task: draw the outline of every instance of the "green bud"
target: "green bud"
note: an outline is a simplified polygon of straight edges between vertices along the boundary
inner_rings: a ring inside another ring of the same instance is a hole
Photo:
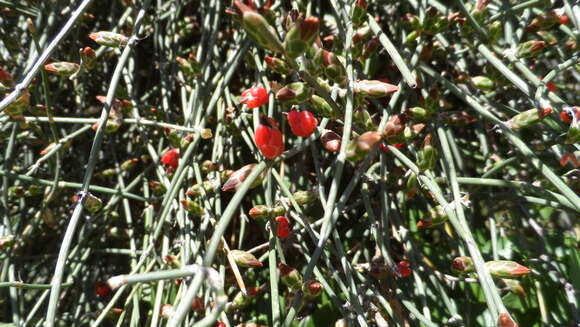
[[[530,269],[513,261],[501,260],[494,261],[490,261],[485,263],[491,275],[495,277],[504,278],[517,278],[527,274],[530,272]]]
[[[90,193],[87,193],[87,194],[84,201],[84,208],[91,213],[94,213],[98,211],[103,207],[103,203],[101,199],[95,196]]]
[[[176,57],[176,60],[185,75],[190,78],[198,76],[202,74],[202,69],[201,64],[197,61],[193,55],[194,54],[190,54],[187,59],[180,57]]]
[[[180,201],[185,210],[195,217],[200,217],[203,215],[204,211],[201,205],[196,201],[189,199],[185,199]]]
[[[292,194],[297,203],[302,206],[309,204],[317,200],[318,198],[318,192],[315,190],[307,190],[303,191],[298,191]]]
[[[524,42],[519,44],[517,48],[517,56],[521,58],[525,58],[534,57],[536,56],[544,50],[547,46],[546,42],[542,41],[535,40],[531,40],[531,41]]]
[[[42,187],[38,185],[30,185],[26,191],[25,194],[26,197],[32,197],[39,196],[43,194],[43,187]]]
[[[305,85],[305,83],[299,82],[295,82],[285,86],[276,93],[276,97],[279,101],[284,102],[290,104],[299,104],[303,103],[307,101],[311,98],[313,92],[311,88]]]
[[[289,69],[285,61],[279,58],[267,56],[266,58],[265,56],[265,61],[268,67],[274,71],[280,74],[284,75],[288,75],[290,70]]]
[[[121,170],[126,171],[128,171],[135,167],[139,161],[139,159],[137,158],[133,158],[125,161],[121,164]]]
[[[432,169],[435,167],[437,159],[437,150],[431,145],[432,139],[432,134],[428,133],[424,140],[422,149],[418,152],[417,161],[417,165],[419,169],[423,171]]]
[[[319,34],[319,25],[320,23],[318,17],[311,16],[303,20],[300,16],[294,23],[286,35],[284,42],[284,47],[287,55],[292,58],[295,58],[305,53]]]
[[[25,189],[21,186],[12,186],[8,188],[8,196],[11,198],[21,198],[25,196]]]
[[[474,87],[480,90],[485,91],[491,91],[495,88],[495,83],[489,78],[485,76],[476,76],[471,78],[471,81]]]
[[[232,257],[238,266],[249,268],[250,267],[262,267],[262,263],[252,254],[248,252],[240,250],[232,250],[229,252]]]
[[[44,66],[44,69],[48,72],[54,73],[63,76],[67,76],[71,75],[75,73],[80,69],[80,65],[76,64],[77,63],[65,62],[55,62],[51,63]]]
[[[242,27],[255,42],[260,46],[271,51],[280,53],[284,52],[284,48],[277,35],[275,30],[262,15],[240,1],[236,0],[234,4],[241,18]]]
[[[166,193],[167,190],[165,186],[161,183],[157,181],[150,181],[149,183],[149,187],[150,187],[154,195],[159,196],[160,196]]]
[[[278,266],[280,273],[280,277],[283,283],[290,289],[294,291],[297,291],[301,289],[303,284],[303,279],[300,273],[296,269],[286,265],[281,262]]]
[[[316,113],[317,114],[323,117],[331,119],[334,119],[336,115],[333,109],[332,108],[325,99],[315,94],[313,94],[310,99],[310,104]]]
[[[367,8],[367,4],[365,0],[355,0],[354,4],[352,5],[350,15],[354,26],[358,26],[362,24],[366,21]]]
[[[113,47],[122,47],[126,46],[128,42],[128,38],[124,35],[107,31],[99,31],[101,32],[93,33],[89,34],[89,38],[90,38],[97,43],[104,46]]]
[[[550,114],[554,110],[551,108],[544,108],[539,110],[534,108],[535,109],[530,109],[522,112],[513,117],[508,121],[506,122],[507,126],[513,129],[518,129],[528,127],[541,121],[545,117]]]

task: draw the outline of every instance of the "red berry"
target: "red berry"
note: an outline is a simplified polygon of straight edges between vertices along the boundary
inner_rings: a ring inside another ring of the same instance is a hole
[[[403,277],[408,277],[412,272],[411,267],[410,269],[410,264],[407,260],[403,260],[398,263],[397,268],[400,276]]]
[[[546,82],[546,86],[548,90],[552,92],[556,92],[557,90],[557,89],[556,85],[552,82],[548,82],[547,84]]]
[[[108,295],[111,291],[111,289],[108,284],[102,281],[97,281],[95,284],[95,293],[100,297],[104,297]]]
[[[573,107],[570,109],[564,110],[560,113],[560,117],[562,121],[566,124],[571,124],[573,120],[573,114],[575,114],[577,120],[580,120],[580,107]]]
[[[311,112],[307,111],[303,111],[291,110],[288,114],[288,121],[292,131],[295,135],[303,137],[309,137],[314,131],[318,125],[318,121]]]
[[[258,86],[254,86],[242,92],[240,100],[240,104],[246,104],[250,108],[254,108],[259,107],[267,103],[268,103],[268,94],[265,88]]]
[[[255,141],[257,146],[262,154],[268,159],[273,159],[277,157],[284,152],[284,144],[283,140],[282,135],[276,123],[272,118],[268,117],[262,117],[260,124],[255,132]]]
[[[179,149],[175,148],[174,148],[165,153],[162,158],[162,163],[169,166],[173,169],[175,169],[178,167],[179,157]]]
[[[559,20],[559,24],[565,24],[569,21],[569,17],[566,15],[562,15]]]
[[[225,323],[221,321],[217,321],[214,325],[214,327],[226,327],[226,324]]]
[[[278,216],[277,218],[276,216],[276,233],[277,237],[282,238],[287,238],[291,235],[291,231],[289,225],[289,221],[286,217],[282,216]]]

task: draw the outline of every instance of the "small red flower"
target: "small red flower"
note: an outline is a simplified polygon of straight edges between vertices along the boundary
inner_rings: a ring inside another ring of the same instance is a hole
[[[283,216],[279,216],[277,217],[276,218],[276,233],[277,237],[282,238],[287,238],[291,235],[291,231],[289,225],[289,219]]]
[[[100,297],[105,297],[110,294],[111,290],[111,289],[107,283],[103,281],[97,281],[95,284],[95,293]]]
[[[254,108],[259,107],[267,103],[268,103],[268,94],[265,88],[258,86],[254,86],[242,92],[240,100],[240,104],[246,104],[250,108]]]
[[[162,163],[169,166],[173,169],[175,169],[178,167],[179,157],[179,149],[175,148],[174,148],[165,153],[162,158]]]
[[[388,153],[392,151],[388,148],[388,147],[383,141],[379,146],[381,150]],[[398,149],[403,148],[401,147],[405,146],[405,143],[401,143],[397,144],[390,144],[394,147]]]
[[[407,260],[403,260],[398,263],[397,267],[399,275],[404,278],[404,277],[408,277],[412,272],[412,270],[410,266],[410,264]]]
[[[292,131],[295,135],[303,137],[309,137],[314,131],[318,125],[318,121],[311,112],[307,111],[303,111],[291,110],[288,114],[288,121]]]
[[[258,148],[263,155],[268,159],[273,159],[277,157],[283,153],[285,148],[283,140],[282,135],[276,123],[272,118],[263,116],[259,125],[255,132],[255,141]]]

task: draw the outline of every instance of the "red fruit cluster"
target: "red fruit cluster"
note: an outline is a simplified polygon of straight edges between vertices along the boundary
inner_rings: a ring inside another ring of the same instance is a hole
[[[268,103],[268,94],[265,88],[258,86],[254,86],[242,92],[240,100],[240,104],[246,104],[250,108],[256,108]]]
[[[163,155],[162,160],[161,160],[163,164],[168,166],[174,170],[178,167],[179,159],[179,149],[175,148],[170,150]]]
[[[288,121],[292,131],[296,135],[302,137],[309,137],[315,130],[318,124],[318,121],[311,112],[307,111],[303,111],[291,110],[288,114]]]
[[[283,153],[285,148],[282,136],[277,124],[272,118],[263,116],[258,127],[255,132],[255,141],[258,148],[263,155],[268,159],[273,159],[277,157]]]
[[[291,231],[289,225],[289,219],[283,216],[279,216],[277,217],[276,218],[276,236],[280,238],[287,238],[291,235]]]

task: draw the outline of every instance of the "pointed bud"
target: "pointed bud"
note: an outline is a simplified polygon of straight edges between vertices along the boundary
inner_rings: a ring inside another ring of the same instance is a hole
[[[461,274],[468,273],[475,271],[475,268],[472,260],[471,257],[465,256],[460,256],[462,257],[458,257],[453,260],[451,268],[456,272]]]
[[[302,290],[304,294],[307,298],[314,298],[319,297],[323,290],[323,288],[322,284],[319,281],[315,280],[311,280],[305,282],[302,287]]]
[[[316,113],[321,116],[326,118],[333,119],[334,119],[336,115],[334,111],[328,102],[323,98],[315,94],[313,94],[310,99],[310,104],[313,108]]]
[[[128,171],[132,169],[139,163],[139,159],[137,158],[133,158],[125,161],[121,164],[121,170],[126,171]]]
[[[526,31],[531,32],[535,32],[541,30],[546,30],[552,27],[560,21],[560,17],[555,10],[551,10],[546,13],[543,13],[535,17],[527,26]]]
[[[44,69],[48,72],[54,73],[58,75],[64,76],[68,76],[73,74],[75,73],[79,70],[80,66],[78,64],[70,62],[55,62],[51,63],[44,66]]]
[[[354,4],[352,5],[350,15],[354,26],[359,26],[363,24],[366,20],[367,6],[367,4],[365,0],[355,0]]]
[[[318,17],[311,16],[303,20],[301,17],[296,20],[285,36],[284,43],[285,53],[291,58],[295,58],[305,53],[319,34],[319,27],[320,23]]]
[[[528,127],[541,121],[545,117],[550,114],[554,110],[551,108],[545,108],[537,110],[539,109],[534,109],[536,108],[524,111],[511,118],[510,120],[506,122],[507,126],[513,129],[518,129]]]
[[[342,140],[341,136],[334,132],[335,131],[328,130],[324,130],[321,134],[321,135],[320,139],[324,147],[330,152],[337,152],[340,150],[341,144],[341,140]]]
[[[286,265],[287,264],[279,263],[278,268],[280,273],[280,277],[283,283],[289,288],[294,291],[300,290],[302,288],[303,280],[302,276],[296,269]]]
[[[419,169],[423,171],[433,169],[436,164],[438,156],[437,150],[431,145],[432,139],[432,134],[430,133],[426,135],[424,140],[423,145],[421,149],[417,154],[417,165]]]
[[[177,62],[180,67],[185,75],[190,78],[198,76],[202,74],[202,69],[201,65],[195,58],[195,56],[191,55],[186,59],[178,56],[176,59]]]
[[[315,190],[308,190],[304,191],[298,191],[292,194],[297,203],[302,206],[313,202],[317,200],[319,195],[317,191]]]
[[[82,66],[86,68],[86,69],[90,69],[94,67],[95,66],[96,58],[96,54],[94,50],[90,47],[87,47],[80,49],[79,53],[80,55]]]
[[[342,84],[346,79],[346,70],[339,58],[335,53],[324,50],[320,51],[322,52],[318,52],[314,59],[314,60],[320,64],[322,64],[324,68],[324,72],[328,78],[337,83]]]
[[[272,209],[269,207],[265,205],[257,205],[252,208],[251,208],[248,215],[254,219],[259,220],[270,218],[272,215]]]
[[[362,151],[368,152],[380,143],[382,139],[382,137],[381,133],[374,131],[369,131],[364,133],[358,137],[356,139],[357,148]]]
[[[237,190],[244,181],[250,174],[257,164],[249,164],[244,166],[230,175],[228,180],[222,185],[222,191],[226,192],[233,191]],[[254,188],[258,186],[262,183],[264,176],[265,178],[265,173],[262,173],[250,187],[250,188]]]
[[[513,261],[501,260],[497,260],[495,261],[490,261],[485,263],[490,272],[491,275],[495,277],[506,278],[517,278],[527,274],[530,272],[530,269]]]
[[[301,82],[294,82],[283,87],[276,93],[276,97],[279,101],[290,104],[299,104],[303,103],[307,101],[311,98],[312,94],[312,89]]]
[[[260,46],[271,51],[280,53],[285,51],[277,35],[275,30],[268,22],[265,18],[254,9],[246,5],[239,0],[235,0],[234,5],[241,20],[242,26],[251,38]]]
[[[128,38],[124,35],[107,31],[102,31],[98,32],[89,34],[89,38],[90,38],[97,43],[104,46],[117,48],[126,46],[128,42]]]
[[[103,207],[103,203],[102,200],[95,196],[90,193],[87,193],[87,194],[84,201],[84,208],[91,213],[94,213],[98,211]]]
[[[248,268],[249,267],[262,267],[262,263],[252,254],[248,252],[240,250],[231,250],[230,253],[237,265]]]
[[[476,76],[471,78],[471,81],[474,87],[480,90],[485,91],[491,91],[495,88],[495,83],[489,78],[485,76]]]
[[[533,40],[525,42],[524,42],[518,45],[517,50],[517,56],[521,58],[535,57],[536,56],[540,53],[547,47],[547,43],[543,41]]]
[[[160,196],[166,193],[167,190],[165,186],[161,183],[157,181],[150,181],[149,183],[149,187],[150,187],[154,195],[159,196]]]
[[[406,119],[405,115],[399,114],[394,115],[390,116],[387,122],[384,130],[383,135],[388,142],[389,143],[401,143],[399,142],[390,142],[389,139],[395,139],[402,134],[405,128]]]
[[[199,217],[203,216],[204,212],[203,208],[202,207],[197,201],[189,199],[185,199],[180,201],[185,210],[195,217]]]
[[[268,67],[272,70],[280,74],[284,75],[288,75],[290,70],[289,69],[285,61],[281,59],[274,57],[265,57],[265,61]]]
[[[354,83],[354,92],[364,97],[380,98],[391,94],[398,91],[400,89],[395,85],[394,85],[376,80],[361,80]]]

